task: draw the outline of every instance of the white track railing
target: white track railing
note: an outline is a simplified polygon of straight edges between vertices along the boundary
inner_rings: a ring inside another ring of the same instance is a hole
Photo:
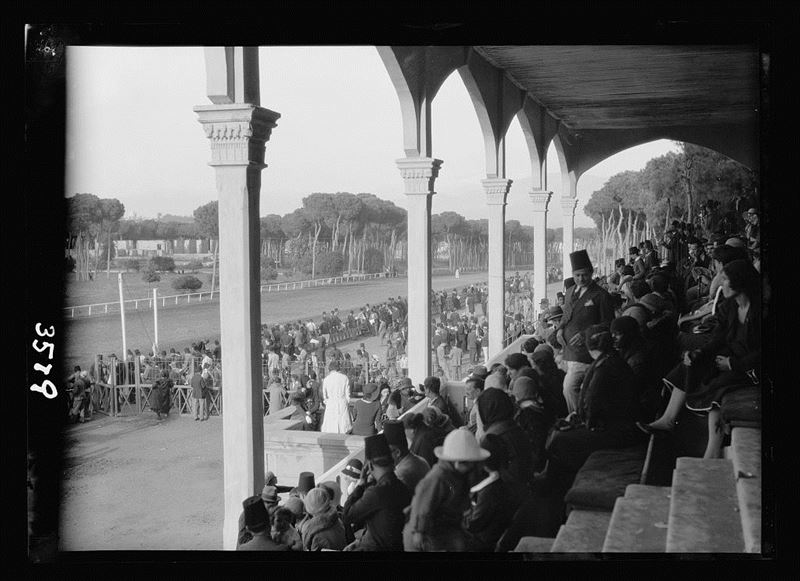
[[[369,274],[357,274],[309,280],[282,283],[262,284],[259,292],[276,292],[342,284],[386,277],[384,273],[371,273]],[[190,304],[206,302],[212,301],[219,298],[219,290],[157,297],[160,307],[164,307],[182,304]],[[120,312],[119,301],[103,303],[64,307],[63,311],[66,317],[101,315]],[[126,311],[153,308],[153,298],[141,298],[139,299],[131,299],[124,301]]]

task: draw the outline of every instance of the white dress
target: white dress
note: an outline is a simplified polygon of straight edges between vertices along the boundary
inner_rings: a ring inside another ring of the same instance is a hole
[[[349,379],[343,374],[337,371],[331,371],[323,381],[322,388],[323,399],[325,406],[324,417],[320,432],[337,433],[347,433],[352,426],[348,404],[349,392]]]

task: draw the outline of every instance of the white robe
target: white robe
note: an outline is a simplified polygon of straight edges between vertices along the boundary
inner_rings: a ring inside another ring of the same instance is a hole
[[[349,379],[343,374],[337,371],[331,371],[323,381],[322,392],[325,409],[321,432],[336,433],[347,433],[352,427],[348,404],[349,396]]]

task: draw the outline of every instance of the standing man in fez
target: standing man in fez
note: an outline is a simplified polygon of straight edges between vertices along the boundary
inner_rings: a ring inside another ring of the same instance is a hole
[[[577,410],[578,398],[582,381],[593,360],[584,344],[583,334],[586,329],[593,325],[603,323],[610,324],[614,317],[614,309],[610,294],[592,280],[593,267],[585,249],[570,253],[570,259],[575,285],[566,292],[564,313],[556,332],[556,339],[563,348],[563,359],[567,364],[567,372],[563,383],[564,396],[570,413]]]
[[[343,518],[347,537],[355,531],[363,529],[362,533],[343,550],[349,551],[403,551],[402,531],[405,519],[404,510],[411,502],[412,492],[399,480],[394,471],[395,465],[389,445],[383,434],[377,434],[364,439],[366,465],[356,486],[344,505]]]
[[[394,463],[394,470],[397,477],[407,488],[412,495],[418,483],[423,479],[430,469],[430,465],[424,458],[409,451],[405,427],[401,420],[386,420],[383,425],[383,434],[389,446]]]

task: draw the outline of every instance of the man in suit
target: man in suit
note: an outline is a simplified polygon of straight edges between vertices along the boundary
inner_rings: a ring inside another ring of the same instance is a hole
[[[634,246],[629,249],[630,264],[633,266],[634,272],[634,280],[644,280],[648,272],[643,259],[640,255],[640,251],[638,247]]]
[[[579,392],[584,377],[592,362],[592,358],[585,347],[583,337],[584,331],[593,325],[604,323],[609,325],[614,317],[614,307],[609,293],[592,280],[593,267],[585,249],[570,253],[570,260],[575,284],[566,291],[564,313],[556,332],[556,339],[563,348],[563,359],[567,364],[567,372],[564,380],[563,389],[569,412],[577,410]]]

